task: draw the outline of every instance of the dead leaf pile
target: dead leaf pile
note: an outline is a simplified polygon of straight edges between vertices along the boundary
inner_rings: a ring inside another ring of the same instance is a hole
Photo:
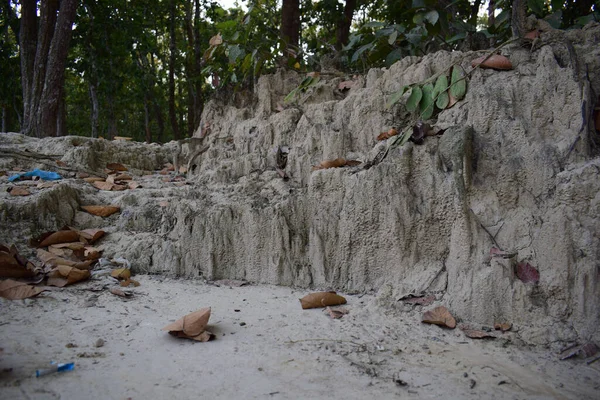
[[[334,160],[327,160],[320,162],[320,164],[312,167],[313,171],[332,168],[336,168],[348,166],[356,166],[361,164],[361,162],[356,160],[347,160],[343,158],[338,158]]]
[[[206,330],[212,309],[209,306],[208,308],[204,308],[186,315],[178,320],[161,329],[167,331],[172,335],[177,337],[190,339],[202,342],[206,342],[214,338],[215,335]]]
[[[98,189],[108,191],[122,191],[128,189],[134,189],[140,187],[140,183],[133,181],[132,176],[122,172],[129,170],[125,166],[119,163],[108,163],[106,166],[106,170],[108,175],[106,179],[95,177],[87,177],[82,179],[91,184]]]
[[[422,317],[422,322],[427,323],[434,324],[447,327],[453,330],[456,326],[456,321],[450,313],[447,308],[443,306],[440,306],[424,313]]]
[[[301,305],[303,309],[320,308],[337,305],[346,304],[346,299],[332,291],[330,292],[317,292],[309,294],[300,299]]]
[[[9,249],[7,246],[0,244],[0,278],[13,278],[18,279],[29,278],[33,278],[41,273],[41,269],[31,262],[25,257],[21,256],[15,246],[13,244]]]

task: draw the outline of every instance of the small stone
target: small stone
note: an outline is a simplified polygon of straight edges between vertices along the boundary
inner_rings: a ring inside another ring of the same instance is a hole
[[[72,343],[68,343],[64,346],[67,348],[77,348],[78,346],[76,344]]]
[[[244,326],[247,324],[244,322],[240,322],[239,324],[240,326]]]
[[[100,338],[95,342],[94,346],[98,348],[104,346],[105,342],[102,338]]]

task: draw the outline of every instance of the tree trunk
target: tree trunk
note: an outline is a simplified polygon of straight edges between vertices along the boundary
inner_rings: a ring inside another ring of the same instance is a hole
[[[175,0],[170,0],[170,19],[169,23],[170,41],[169,76],[169,81],[168,85],[169,93],[169,117],[173,132],[175,141],[180,139],[180,135],[175,106],[175,77],[174,79],[176,64],[176,48],[175,25]]]
[[[511,23],[512,33],[514,38],[522,37],[528,32],[525,32],[526,15],[527,5],[526,0],[513,0],[512,5]]]
[[[152,136],[150,128],[150,122],[149,109],[148,104],[149,106],[149,101],[147,95],[145,95],[144,98],[144,118],[145,134],[145,138],[147,143],[152,143]]]
[[[24,121],[29,121],[29,115],[34,66],[37,42],[37,0],[21,0],[21,25],[19,39],[20,43],[21,75],[23,98],[23,117]],[[25,126],[23,130],[25,133]]]
[[[285,59],[296,59],[299,49],[300,19],[299,0],[282,0],[282,9],[281,36],[286,45],[284,53]]]
[[[68,135],[67,121],[66,106],[64,91],[64,86],[60,92],[59,98],[57,118],[57,127],[56,136],[64,136]]]
[[[1,132],[7,132],[7,121],[8,115],[7,110],[7,106],[2,106],[2,125],[0,131]]]
[[[491,0],[489,1],[488,12],[488,27],[490,27],[494,26],[495,22],[495,10],[496,6],[495,4],[495,0]]]
[[[357,2],[356,0],[346,0],[343,16],[339,23],[337,27],[336,34],[336,48],[339,50],[348,42],[350,29]]]
[[[162,143],[163,142],[165,127],[164,119],[162,113],[162,111],[159,105],[154,96],[153,97],[153,102],[154,114],[155,114],[158,126],[157,143]]]
[[[91,103],[91,138],[98,138],[98,131],[99,109],[97,87],[96,83],[90,80],[89,85],[89,91]]]

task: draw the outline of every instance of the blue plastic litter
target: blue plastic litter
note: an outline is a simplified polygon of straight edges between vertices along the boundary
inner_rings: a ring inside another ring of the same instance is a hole
[[[36,370],[36,377],[40,377],[46,375],[59,372],[63,372],[70,371],[74,370],[74,364],[73,362],[69,363],[54,363],[54,362],[50,364],[53,364],[52,368]]]
[[[45,171],[37,169],[33,169],[35,170],[20,174],[14,175],[8,178],[8,182],[13,182],[19,180],[23,177],[39,177],[44,180],[58,180],[63,178],[57,173],[49,171]]]

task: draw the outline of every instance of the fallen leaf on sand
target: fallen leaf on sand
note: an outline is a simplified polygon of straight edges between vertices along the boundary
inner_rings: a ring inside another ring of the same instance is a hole
[[[75,242],[79,241],[79,233],[75,231],[69,230],[60,230],[62,231],[53,232],[40,242],[39,247],[46,247],[54,244]]]
[[[16,300],[28,298],[36,296],[44,290],[40,288],[28,285],[25,283],[9,279],[0,281],[0,297],[6,298],[10,300]]]
[[[402,301],[409,304],[427,306],[433,303],[436,299],[435,295],[423,296],[408,295],[403,298],[399,299]]]
[[[142,186],[137,182],[133,181],[129,181],[128,184],[129,189],[136,189]]]
[[[92,244],[104,236],[105,232],[103,230],[97,229],[87,229],[79,231],[80,238],[79,241],[84,241],[87,243]]]
[[[503,332],[509,331],[512,327],[512,324],[508,322],[500,323],[496,322],[494,325],[494,329],[497,330],[499,330]]]
[[[328,307],[323,311],[327,312],[332,319],[339,319],[343,317],[344,315],[349,313],[348,309],[342,308],[338,308],[332,309],[331,307]]]
[[[323,161],[318,165],[312,167],[312,171],[323,169],[335,168],[342,167],[346,165],[346,160],[343,158],[338,158],[334,160],[329,160]]]
[[[113,184],[112,187],[111,191],[121,191],[126,190],[130,187],[127,185]]]
[[[108,191],[112,190],[114,184],[109,182],[103,181],[96,181],[91,184],[98,189]]]
[[[132,177],[130,175],[126,174],[120,174],[114,177],[114,181],[119,181],[132,180]]]
[[[22,265],[18,262],[17,258],[8,252],[0,251],[0,277],[7,278],[30,278],[35,276],[35,272]]]
[[[10,196],[27,196],[31,194],[26,188],[16,186],[9,189]]]
[[[141,284],[137,281],[132,279],[127,279],[120,282],[120,284],[121,287],[128,287],[131,285],[133,285],[135,287],[139,287],[140,285]]]
[[[60,265],[50,272],[48,276],[48,280],[47,284],[51,286],[63,287],[89,278],[90,274],[89,270],[84,270],[65,265]]]
[[[398,135],[398,131],[394,128],[390,128],[388,131],[380,133],[377,137],[377,140],[380,141],[389,139],[391,137]]]
[[[346,304],[346,299],[343,297],[336,294],[336,292],[316,292],[307,295],[300,299],[301,305],[303,309],[318,308],[337,305]]]
[[[116,206],[91,205],[87,206],[81,206],[82,209],[87,212],[94,215],[103,217],[107,217],[115,213],[120,211],[120,207]]]
[[[526,262],[522,262],[517,264],[517,276],[522,282],[527,283],[534,283],[534,284],[538,283],[540,279],[540,275],[538,270]]]
[[[48,181],[47,182],[43,182],[38,184],[36,187],[39,189],[43,189],[52,187],[56,185],[58,183],[54,182]]]
[[[37,257],[46,265],[54,267],[63,266],[67,266],[82,270],[89,270],[91,265],[95,260],[81,261],[74,261],[62,258],[42,249],[37,249]]]
[[[161,329],[167,331],[172,335],[178,337],[187,338],[198,341],[205,342],[210,340],[215,337],[213,334],[205,330],[209,320],[211,311],[210,307],[204,308],[189,314]]]
[[[422,317],[422,322],[427,323],[434,324],[447,327],[453,329],[456,327],[456,321],[450,313],[447,308],[443,306],[440,306],[424,313]]]
[[[51,248],[61,249],[80,250],[84,249],[85,245],[84,243],[78,242],[74,242],[70,243],[64,243],[54,244],[50,246],[49,247],[49,252]]]
[[[129,269],[125,268],[118,268],[120,269],[115,269],[111,271],[111,275],[112,277],[117,279],[126,280],[130,279],[131,275],[131,271]]]
[[[83,180],[89,183],[93,184],[95,182],[104,182],[105,180],[105,179],[98,177],[87,177],[83,178]]]
[[[113,171],[127,171],[128,169],[123,165],[119,163],[107,163],[106,168]]]
[[[109,292],[120,297],[131,297],[132,295],[131,293],[125,292],[120,289],[116,288],[111,288]]]
[[[468,329],[462,329],[466,336],[473,339],[493,338],[495,340],[496,336],[492,334],[482,330]]]

